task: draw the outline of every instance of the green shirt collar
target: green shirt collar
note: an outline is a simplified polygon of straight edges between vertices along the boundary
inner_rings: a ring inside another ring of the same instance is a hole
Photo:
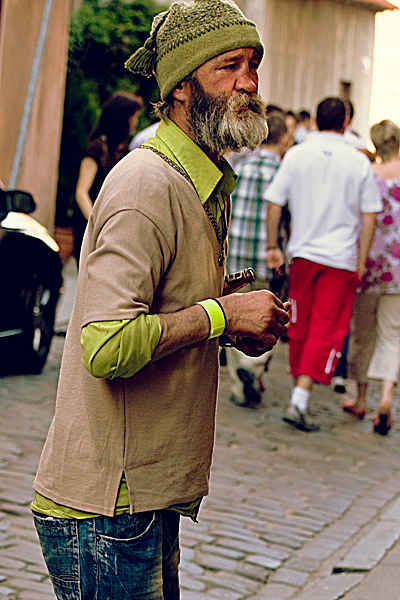
[[[236,175],[226,160],[222,158],[217,166],[203,151],[197,144],[193,141],[170,119],[161,122],[154,138],[150,138],[145,144],[162,152],[169,158],[184,169],[193,183],[202,204],[206,202],[212,194],[219,193],[226,198],[231,194],[235,186]]]

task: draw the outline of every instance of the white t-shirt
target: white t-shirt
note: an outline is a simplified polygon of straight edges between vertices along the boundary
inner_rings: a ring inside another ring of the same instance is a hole
[[[369,161],[362,153],[346,145],[341,134],[323,131],[311,134],[305,142],[289,150],[283,160],[274,180],[266,190],[265,199],[270,202],[282,206],[288,202],[292,220],[292,229],[287,251],[291,258],[301,257],[320,264],[353,271],[357,268],[357,244],[361,221],[361,213],[380,212],[383,208]]]

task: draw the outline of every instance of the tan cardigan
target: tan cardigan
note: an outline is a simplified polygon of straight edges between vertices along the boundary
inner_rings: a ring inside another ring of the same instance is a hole
[[[80,510],[109,516],[113,515],[121,477],[125,472],[132,512],[162,509],[174,504],[188,502],[207,494],[213,445],[218,376],[218,340],[205,341],[186,348],[148,365],[131,378],[110,381],[93,378],[81,364],[80,336],[82,326],[90,322],[133,318],[142,313],[166,313],[180,311],[202,299],[221,296],[224,272],[218,265],[219,246],[214,231],[194,189],[185,178],[151,151],[141,149],[131,153],[119,163],[109,175],[95,204],[84,240],[76,301],[67,334],[60,375],[55,414],[42,455],[34,487],[42,495],[60,504]]]

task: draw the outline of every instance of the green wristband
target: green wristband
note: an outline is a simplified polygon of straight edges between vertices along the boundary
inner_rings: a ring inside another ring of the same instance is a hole
[[[196,303],[201,305],[207,314],[210,324],[210,333],[208,339],[212,339],[221,336],[225,332],[226,326],[226,319],[225,314],[222,307],[218,301],[214,299],[207,299]]]

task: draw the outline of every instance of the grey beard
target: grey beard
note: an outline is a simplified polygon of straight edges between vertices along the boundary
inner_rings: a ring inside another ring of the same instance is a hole
[[[207,95],[194,76],[191,81],[193,98],[191,103],[188,121],[195,141],[200,147],[207,149],[213,154],[218,156],[232,152],[238,152],[245,147],[254,150],[268,135],[267,117],[264,103],[259,95],[244,93],[232,96],[227,99],[223,94],[212,96]],[[238,113],[238,109],[243,106],[248,106],[249,110]]]

